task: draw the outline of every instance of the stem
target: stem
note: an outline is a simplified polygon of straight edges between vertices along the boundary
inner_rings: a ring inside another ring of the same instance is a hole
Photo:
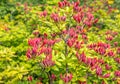
[[[48,82],[49,84],[53,84],[53,81],[51,77],[51,71],[47,72],[46,72],[48,76],[49,81]]]
[[[88,83],[88,81],[89,73],[87,69],[86,74],[86,83]]]
[[[41,75],[43,73],[47,74],[48,78],[48,82],[49,84],[53,84],[53,81],[51,77],[51,71],[47,72],[45,71],[45,67],[41,66],[43,65],[41,63],[40,65],[42,69],[41,73],[42,71]]]
[[[67,45],[65,45],[65,57],[67,58],[68,53],[68,49]],[[68,73],[68,64],[66,62],[66,73]],[[66,40],[65,43],[66,44]]]
[[[65,53],[64,53],[66,58],[67,58],[68,52],[68,48],[66,43],[69,36],[66,38],[65,38],[61,35],[60,37],[62,38],[65,44]],[[68,73],[68,64],[66,62],[66,73]],[[62,31],[58,25],[56,23],[57,28],[61,31]]]
[[[59,30],[61,33],[62,31],[58,25],[56,24],[55,24]],[[63,35],[60,35],[60,36],[65,42],[65,39]]]

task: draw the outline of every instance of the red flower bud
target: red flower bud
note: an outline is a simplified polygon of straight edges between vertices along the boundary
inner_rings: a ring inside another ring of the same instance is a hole
[[[114,42],[114,46],[117,47],[118,46],[118,42]]]
[[[114,32],[116,31],[112,32],[113,37],[114,36],[118,35],[118,32]]]
[[[47,11],[45,11],[47,10],[43,11],[43,15],[44,17],[47,16]]]
[[[45,10],[39,15],[42,17],[46,17],[47,15],[47,11]]]
[[[61,2],[58,2],[58,7],[62,8],[66,6],[70,6],[70,3],[66,0],[65,0]]]
[[[63,21],[67,20],[66,19],[66,16],[62,16],[61,19]]]
[[[109,78],[110,77],[110,73],[105,73],[107,74],[104,74],[103,78]]]
[[[69,74],[65,74],[64,77],[61,73],[60,78],[66,83],[70,82],[72,79],[72,74],[71,73]]]
[[[38,45],[42,39],[43,38],[33,38],[35,39],[30,39],[28,40],[28,44],[33,47],[35,46],[39,46]]]
[[[102,55],[104,55],[106,52],[105,48],[101,47],[99,47],[98,49],[97,47],[97,52]]]
[[[90,21],[94,20],[94,18],[93,14],[89,13],[87,13],[87,17],[88,21]]]
[[[88,35],[82,34],[82,39],[86,39],[87,40],[88,39],[87,36]]]
[[[58,2],[58,5],[61,9],[64,5],[63,2]]]
[[[113,37],[112,36],[108,36],[107,35],[106,40],[111,41],[113,40]]]
[[[120,47],[118,47],[117,50],[117,54],[120,54]]]
[[[109,70],[113,67],[107,64],[105,66],[106,70]]]
[[[32,76],[28,76],[27,80],[30,81],[34,80],[33,79],[33,77]]]
[[[100,59],[99,58],[98,63],[104,64],[106,62],[102,59]]]
[[[46,56],[46,57],[42,62],[45,67],[49,67],[54,65],[55,63],[56,62],[52,61],[52,55],[50,55]]]
[[[72,47],[75,41],[73,40],[75,39],[68,39],[67,41],[67,45],[70,47]]]
[[[86,56],[84,52],[83,51],[80,55],[81,59],[82,62],[86,63],[87,59],[86,60]]]
[[[113,57],[115,55],[113,51],[111,49],[107,54],[108,56]]]
[[[114,60],[118,63],[120,63],[120,58],[115,58]]]
[[[84,17],[84,13],[80,12],[82,13],[78,13],[73,16],[73,19],[78,23],[80,23],[81,22],[83,17]]]
[[[101,67],[97,67],[96,72],[96,73],[98,76],[102,75],[102,68]]]
[[[44,38],[47,38],[48,34],[47,36],[47,33],[44,33]]]
[[[118,70],[114,72],[114,74],[116,77],[120,77],[120,70],[119,72]]]
[[[80,49],[82,46],[81,47],[81,42],[76,42],[75,47],[76,49]]]
[[[37,47],[33,47],[32,50],[32,54],[34,55],[38,54],[37,53],[38,48]]]
[[[79,0],[76,2],[74,2],[74,6],[76,7],[79,6],[80,3]]]
[[[26,53],[27,58],[32,58],[32,55],[30,54],[32,54],[30,49],[28,49]]]
[[[55,74],[52,74],[51,76],[52,80],[55,80],[56,78]]]
[[[99,19],[97,18],[96,18],[93,23],[96,24],[97,23]]]
[[[55,22],[59,22],[60,20],[60,18],[58,14],[54,13],[51,14],[51,20],[52,18]]]

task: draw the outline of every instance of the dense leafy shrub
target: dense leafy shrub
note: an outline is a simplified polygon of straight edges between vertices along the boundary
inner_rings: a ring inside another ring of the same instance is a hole
[[[27,51],[26,56],[27,54],[28,59],[34,59],[38,60],[38,63],[42,72],[43,73],[38,76],[42,77],[42,78],[41,82],[45,83],[48,81],[49,84],[58,83],[79,83],[81,84],[86,83],[90,84],[97,83],[97,84],[104,83],[112,83],[114,84],[118,82],[117,76],[119,79],[119,66],[117,66],[119,62],[119,50],[118,43],[113,39],[117,39],[118,31],[112,30],[112,29],[108,31],[107,29],[109,24],[105,23],[104,30],[100,31],[99,30],[98,28],[93,25],[97,23],[98,19],[94,17],[94,13],[96,15],[95,16],[99,17],[95,12],[106,14],[107,17],[101,17],[100,20],[104,18],[109,19],[111,18],[111,16],[107,16],[107,13],[103,12],[108,10],[98,10],[99,7],[95,9],[93,8],[87,8],[84,4],[83,6],[79,6],[79,1],[75,2],[71,4],[71,3],[65,0],[63,1],[58,3],[58,7],[54,7],[57,9],[50,11],[52,12],[48,11],[44,10],[44,11],[40,13],[40,17],[39,21],[41,22],[41,26],[39,29],[39,31],[34,33],[35,34],[35,38],[33,38],[29,39],[28,43],[30,47]],[[97,31],[93,29],[97,29],[99,31]],[[108,13],[110,13],[109,10]]]

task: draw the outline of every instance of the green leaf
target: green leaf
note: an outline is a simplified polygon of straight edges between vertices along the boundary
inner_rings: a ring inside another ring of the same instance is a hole
[[[60,66],[58,67],[62,66],[60,62],[56,61],[56,63],[55,61],[56,65]]]
[[[59,80],[59,84],[63,84],[65,83],[61,80]]]
[[[86,81],[86,78],[85,77],[84,77],[77,78],[81,81]]]

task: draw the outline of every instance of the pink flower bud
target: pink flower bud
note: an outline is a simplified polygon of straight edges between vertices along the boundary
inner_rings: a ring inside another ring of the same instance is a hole
[[[114,52],[111,50],[106,54],[111,57],[115,56]]]
[[[107,34],[105,35],[111,34],[112,31],[108,30],[108,32],[107,30],[105,34]]]
[[[118,46],[118,42],[114,42],[114,46],[117,47]]]
[[[58,5],[61,9],[64,5],[63,2],[58,2]]]
[[[55,80],[56,78],[55,74],[52,74],[51,76],[52,80]]]
[[[103,75],[103,78],[109,78],[110,77],[110,73],[107,73]]]
[[[107,64],[105,66],[106,70],[109,70],[113,67]]]
[[[33,77],[32,76],[28,76],[27,80],[30,81],[34,80],[33,79]]]
[[[43,12],[43,16],[46,17],[47,15],[47,11],[45,9]]]
[[[82,34],[82,39],[86,39],[87,40],[88,39],[87,36],[88,35]]]
[[[60,18],[58,14],[54,13],[51,14],[51,20],[52,18],[55,22],[59,22],[60,20]]]
[[[120,64],[120,57],[119,59],[118,57],[114,59],[116,62]]]
[[[78,23],[80,23],[82,20],[84,16],[84,13],[80,12],[82,13],[78,13],[74,15],[73,14],[73,19]]]
[[[72,47],[75,41],[73,40],[75,39],[68,39],[67,41],[67,45],[70,47]]]
[[[61,73],[60,78],[66,83],[67,83],[71,81],[72,79],[72,74],[71,73],[69,74],[64,74],[64,77]]]
[[[28,48],[27,52],[26,53],[27,58],[31,58],[32,57],[31,53],[32,54],[30,49]]]
[[[74,6],[76,7],[79,6],[80,3],[79,0],[76,2],[74,2]]]
[[[82,47],[80,42],[76,42],[75,47],[76,49],[80,49]]]
[[[106,52],[106,50],[102,47],[100,47],[97,49],[99,54],[104,55]]]
[[[96,18],[93,23],[96,24],[97,23],[99,19],[97,18]]]
[[[112,36],[108,36],[107,35],[106,40],[111,41],[113,40],[113,37]]]
[[[82,62],[86,63],[87,59],[86,60],[86,56],[84,52],[83,51],[80,55],[81,59]]]
[[[33,55],[37,54],[38,47],[37,49],[37,47],[33,47],[32,50],[32,54],[35,54]]]
[[[46,67],[50,67],[54,65],[55,63],[56,62],[52,61],[52,55],[47,55],[46,57],[42,62],[45,68]]]
[[[96,72],[96,73],[98,76],[102,75],[102,68],[101,67],[97,67]]]
[[[112,32],[113,37],[114,36],[118,35],[118,32],[114,32],[116,31]]]
[[[66,16],[62,16],[61,19],[63,21],[67,20],[66,19]]]
[[[114,72],[114,74],[116,77],[120,77],[120,70],[119,72],[118,70]]]
[[[118,47],[117,50],[117,54],[120,54],[120,47]]]

